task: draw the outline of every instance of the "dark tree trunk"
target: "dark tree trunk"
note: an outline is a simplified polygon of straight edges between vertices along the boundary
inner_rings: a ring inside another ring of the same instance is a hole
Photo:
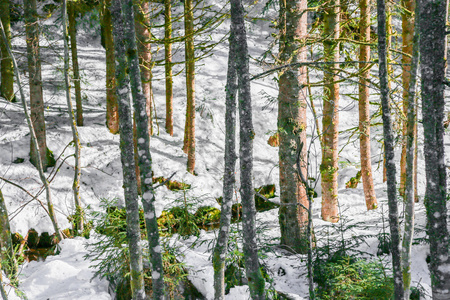
[[[379,71],[382,112],[384,140],[386,165],[387,187],[389,214],[389,221],[391,236],[391,247],[394,281],[394,295],[396,300],[403,300],[403,286],[400,251],[400,236],[398,216],[396,181],[396,172],[394,158],[394,140],[390,110],[390,105],[388,81],[386,47],[386,17],[385,4],[384,0],[377,0],[378,34]]]
[[[214,278],[215,300],[225,300],[225,259],[227,252],[227,248],[230,229],[233,199],[235,186],[235,170],[237,157],[236,152],[236,96],[238,87],[237,84],[236,56],[236,49],[235,32],[231,30],[229,40],[229,48],[228,65],[226,89],[226,103],[225,126],[226,130],[225,135],[225,157],[224,159],[225,165],[223,185],[223,199],[221,205],[221,212],[219,232],[213,255]]]
[[[121,157],[123,173],[123,183],[126,209],[127,235],[129,244],[131,279],[131,286],[133,299],[145,300],[145,295],[143,275],[142,254],[140,243],[139,208],[134,157],[133,140],[133,123],[131,111],[129,79],[127,69],[126,36],[120,0],[112,0],[111,10],[111,14],[113,22],[113,28],[116,65],[116,75],[117,83],[116,92],[118,101],[119,115]]]
[[[444,85],[446,65],[445,51],[446,47],[446,23],[447,1],[420,0],[420,54],[421,58],[422,110],[424,134],[424,146],[426,177],[426,186],[425,203],[427,211],[427,227],[430,244],[430,269],[432,281],[432,298],[438,300],[448,299],[450,288],[449,247],[449,234],[447,224],[447,181],[444,145],[444,129],[443,125],[445,104],[444,95]]]
[[[236,68],[238,71],[239,101],[240,147],[239,151],[240,165],[240,191],[243,213],[242,219],[243,223],[243,243],[246,274],[252,299],[265,299],[265,282],[260,269],[258,258],[258,253],[256,237],[256,211],[254,199],[253,180],[253,139],[255,134],[252,122],[252,113],[251,96],[249,74],[249,65],[248,50],[245,26],[244,21],[244,10],[241,0],[231,0],[231,30],[235,33],[236,41]]]
[[[300,177],[296,175],[298,171],[307,174],[306,119],[307,76],[306,66],[298,68],[290,68],[282,71],[279,78],[278,115],[280,178],[280,197],[282,205],[279,210],[279,219],[281,235],[281,244],[298,253],[308,253],[308,236],[307,231],[309,203],[305,187]],[[282,64],[306,62],[306,49],[305,44],[307,32],[307,0],[287,0],[280,2],[280,59]],[[296,170],[297,150],[300,141],[303,145],[300,155],[301,170]]]
[[[172,44],[171,40],[172,36],[172,16],[171,8],[172,10],[171,0],[164,0],[165,8],[165,38],[164,42],[165,52],[165,69],[166,101],[166,123],[165,127],[167,132],[173,137],[173,89],[172,66]]]
[[[0,91],[0,95],[4,97],[9,101],[15,101],[14,89],[13,88],[14,79],[13,64],[11,59],[8,54],[5,42],[0,38],[1,61],[0,68],[1,76]],[[10,15],[9,0],[0,0],[0,19],[3,25],[7,38],[9,46],[11,41],[10,22]]]
[[[11,239],[11,232],[8,213],[6,206],[6,203],[0,188],[0,244],[1,266],[1,270],[3,271],[14,281],[17,279],[18,271],[15,255],[14,246]]]

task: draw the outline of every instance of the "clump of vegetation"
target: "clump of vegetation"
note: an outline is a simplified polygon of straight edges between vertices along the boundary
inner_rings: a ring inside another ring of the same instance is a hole
[[[169,190],[174,191],[186,190],[191,188],[191,185],[183,182],[179,182],[174,180],[169,180],[161,176],[159,177],[153,177],[153,183],[157,183],[161,184],[164,183],[164,184]]]

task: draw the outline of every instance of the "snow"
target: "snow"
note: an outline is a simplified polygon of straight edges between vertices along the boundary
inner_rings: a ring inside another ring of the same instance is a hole
[[[224,139],[225,89],[228,43],[226,41],[216,47],[213,55],[200,61],[196,69],[196,176],[186,172],[186,154],[182,152],[185,111],[185,83],[182,75],[174,78],[174,136],[169,136],[164,129],[164,67],[155,67],[153,85],[158,119],[154,124],[155,134],[150,140],[154,175],[167,178],[176,173],[172,179],[192,185],[187,197],[202,199],[200,205],[219,207],[215,199],[222,195]],[[81,140],[81,200],[84,207],[90,206],[92,210],[100,210],[100,198],[117,199],[123,204],[122,174],[119,147],[119,136],[109,133],[105,125],[105,56],[98,37],[93,37],[91,32],[80,30],[78,50],[82,79],[85,126],[78,129]],[[30,300],[51,299],[113,299],[108,290],[108,284],[105,280],[91,279],[95,271],[89,267],[93,262],[84,259],[86,239],[81,238],[62,240],[60,254],[48,257],[45,261],[24,263],[20,275],[20,288]],[[58,160],[58,170],[53,178],[55,169],[49,169],[46,175],[52,177],[50,187],[60,228],[70,227],[67,217],[74,213],[72,187],[74,159],[70,156],[75,150],[68,145],[72,139],[60,70],[63,63],[50,49],[43,47],[40,51],[45,59],[43,70],[48,146]],[[386,185],[382,181],[382,154],[380,139],[382,127],[372,127],[372,165],[379,206],[377,210],[367,212],[361,183],[354,189],[345,189],[345,183],[359,171],[359,142],[350,132],[343,132],[340,136],[339,197],[342,219],[348,219],[351,224],[363,224],[346,233],[346,238],[356,235],[372,235],[358,249],[376,258],[378,241],[376,235],[383,231],[382,214],[387,223]],[[17,103],[9,103],[0,97],[0,176],[18,184],[33,195],[42,190],[39,175],[28,159],[29,143],[30,138],[21,105]],[[277,129],[276,108],[277,87],[274,74],[252,82],[254,141],[254,187],[274,183],[279,194],[278,149],[268,145],[267,140]],[[308,288],[304,255],[289,255],[284,250],[274,247],[263,260],[273,279],[272,287],[294,299],[308,299]],[[11,218],[12,231],[25,235],[30,228],[43,232],[53,233],[52,224],[38,201],[30,201],[31,197],[24,191],[1,180],[0,184]],[[211,260],[211,243],[196,243],[194,238],[182,240],[175,235],[170,241],[184,254],[178,258],[187,265],[190,280],[207,299],[213,299],[213,270]],[[412,247],[412,286],[421,286],[426,293],[426,299],[430,298],[431,290],[430,274],[426,262],[430,247],[420,244]],[[251,57],[258,57],[267,49],[273,29],[269,27],[270,23],[259,20],[248,24],[249,49]],[[258,228],[264,228],[264,235],[258,237],[261,244],[278,244],[279,234],[277,209],[257,214]],[[341,96],[339,129],[343,131],[357,126],[358,105],[349,97]],[[310,149],[310,177],[318,177],[319,171],[320,147],[314,133],[314,121],[309,111],[308,130],[309,141],[314,140]],[[155,191],[156,216],[182,195],[162,186]],[[330,224],[320,219],[321,198],[316,198],[313,204],[314,227],[318,235]],[[423,199],[425,184],[425,173],[421,143],[419,153],[419,194]],[[248,286],[239,286],[231,289],[227,299],[249,299]],[[425,209],[422,201],[416,204],[416,228],[425,228]],[[221,39],[229,29],[228,19],[210,36],[215,40]],[[24,54],[25,40],[20,36],[13,39],[15,53]],[[266,71],[270,67],[258,65],[251,59],[250,64],[251,76]],[[321,89],[315,88],[314,95],[317,114],[321,115]],[[200,240],[214,241],[217,231],[201,231]],[[49,39],[41,39],[42,46],[50,45],[62,53],[61,43]],[[46,22],[46,28],[58,37],[58,22]],[[347,83],[341,83],[342,94],[352,93],[355,87]],[[25,69],[26,60],[24,55],[17,56],[20,69]],[[320,79],[320,72],[311,72],[312,82]],[[174,61],[183,60],[183,52],[175,53]],[[383,262],[389,269],[390,256],[382,256]],[[320,179],[317,178],[315,189],[320,196]],[[24,24],[17,24],[12,31],[22,30]],[[395,164],[399,165],[400,154],[397,148]],[[37,198],[45,205],[45,192]],[[24,163],[12,163],[19,158],[26,158]],[[27,79],[22,75],[27,97]],[[10,299],[19,299],[10,290]],[[414,237],[424,237],[423,230]],[[259,8],[253,8],[252,12],[258,14]],[[178,64],[173,73],[182,69]],[[154,35],[161,35],[161,31],[154,31]],[[450,146],[447,133],[446,146]],[[374,94],[372,101],[379,101]]]

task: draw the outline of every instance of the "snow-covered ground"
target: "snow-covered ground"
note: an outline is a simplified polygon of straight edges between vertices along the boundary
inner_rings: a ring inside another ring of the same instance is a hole
[[[174,78],[174,137],[169,136],[164,129],[165,105],[163,67],[155,67],[153,85],[156,105],[157,119],[154,123],[156,134],[151,139],[154,175],[168,177],[176,172],[174,179],[193,185],[188,196],[195,197],[202,196],[202,204],[219,207],[215,199],[222,194],[224,139],[225,86],[228,45],[226,40],[215,48],[212,55],[199,62],[196,72],[196,101],[197,105],[196,124],[196,177],[186,172],[186,156],[182,150],[185,109],[185,83],[182,75]],[[99,211],[100,199],[119,198],[123,203],[122,176],[119,147],[119,136],[110,134],[105,125],[105,54],[98,35],[92,34],[97,28],[80,30],[78,50],[82,80],[85,126],[78,128],[81,141],[81,199],[84,206]],[[20,288],[31,300],[50,299],[112,299],[108,292],[108,282],[97,279],[91,280],[94,271],[89,268],[90,261],[84,260],[86,240],[81,238],[61,242],[61,254],[48,257],[45,261],[25,263],[20,270]],[[346,234],[351,235],[373,235],[359,248],[376,258],[378,242],[376,235],[382,232],[382,210],[387,215],[386,185],[382,181],[381,144],[377,141],[381,135],[381,127],[374,127],[372,148],[374,179],[379,205],[379,209],[367,212],[361,183],[356,189],[345,189],[345,183],[359,171],[359,143],[357,137],[343,132],[340,142],[339,200],[343,217],[353,224],[362,224]],[[48,38],[42,38],[43,74],[48,146],[59,159],[57,165],[74,152],[72,147],[66,147],[71,140],[71,131],[65,105],[63,82],[59,21],[53,18],[44,22]],[[30,138],[21,105],[17,103],[9,103],[0,97],[0,176],[17,183],[32,194],[37,194],[41,187],[38,173],[28,160]],[[255,136],[254,143],[254,185],[275,184],[279,192],[278,157],[277,149],[267,145],[267,139],[276,131],[277,115],[276,102],[271,103],[271,97],[277,97],[277,85],[273,75],[252,82]],[[288,255],[283,250],[273,247],[264,260],[273,279],[273,288],[297,299],[307,299],[308,291],[304,255]],[[12,231],[25,235],[31,227],[40,232],[53,232],[51,223],[38,201],[30,201],[30,196],[16,187],[0,180],[0,184],[11,218]],[[180,258],[188,267],[191,280],[207,299],[213,298],[213,271],[207,243],[199,244],[190,239],[173,241],[185,255]],[[58,220],[62,229],[70,227],[67,217],[75,211],[71,189],[73,177],[73,158],[68,158],[60,167],[50,186]],[[429,272],[425,259],[429,250],[427,245],[413,245],[412,286],[422,286],[429,299],[431,293]],[[259,57],[271,42],[269,22],[257,21],[248,23],[249,50],[251,57]],[[279,236],[277,209],[258,214],[258,223],[266,228],[261,241],[276,244]],[[340,130],[357,127],[357,102],[346,96],[341,96]],[[156,206],[158,214],[179,196],[162,186],[156,192]],[[23,75],[26,68],[24,36],[17,36],[12,42]],[[320,197],[313,202],[315,232],[330,225],[320,219]],[[311,148],[311,177],[317,177],[317,161],[321,151],[317,144]],[[424,196],[425,172],[423,166],[423,154],[419,148],[419,195]],[[425,228],[425,211],[422,201],[416,205],[416,227]],[[249,295],[245,286],[232,289],[226,299],[247,299]],[[210,37],[217,41],[228,32],[229,23],[227,19]],[[321,89],[313,89],[317,113],[321,115]],[[269,69],[251,61],[251,73],[255,75]],[[342,94],[355,93],[355,85],[341,84]],[[200,240],[214,240],[215,231],[201,232]],[[310,138],[313,133],[313,117],[309,112]],[[23,28],[23,24],[16,24],[12,31],[17,34]],[[184,54],[178,51],[174,60],[182,61]],[[318,80],[321,74],[312,72],[312,80]],[[389,267],[389,256],[383,256],[383,262]],[[21,77],[27,90],[27,75]],[[13,163],[19,158],[25,158],[23,163]],[[37,199],[46,202],[42,193]],[[15,299],[14,293],[10,291],[10,299]],[[320,181],[316,188],[320,196]],[[154,34],[160,36],[161,32],[155,30]],[[373,101],[378,101],[374,91]],[[257,13],[261,6],[253,9]],[[47,176],[55,170],[49,169]]]

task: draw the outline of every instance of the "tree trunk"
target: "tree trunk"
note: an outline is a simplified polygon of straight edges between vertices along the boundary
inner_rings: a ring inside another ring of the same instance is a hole
[[[153,120],[152,113],[153,108],[152,99],[152,85],[151,87],[152,74],[151,67],[152,69],[151,61],[152,60],[150,39],[151,37],[149,19],[149,2],[144,0],[138,0],[135,6],[135,17],[136,41],[139,58],[140,70],[142,85],[142,91],[146,100],[146,111],[148,118],[148,131],[149,135],[153,135],[153,129],[152,124]]]
[[[291,68],[283,70],[280,74],[279,83],[278,112],[279,152],[280,174],[280,197],[282,205],[279,210],[279,219],[281,235],[281,244],[286,246],[291,250],[298,253],[306,253],[308,249],[308,237],[307,232],[309,204],[305,187],[297,173],[296,164],[299,141],[304,145],[300,154],[301,172],[307,175],[306,126],[306,111],[307,107],[306,100],[307,92],[306,88],[307,78],[306,66],[298,68]],[[305,44],[307,32],[307,0],[286,0],[280,2],[280,60],[282,64],[286,64],[306,61],[306,49]]]
[[[18,85],[22,104],[24,111],[25,117],[30,131],[31,139],[31,143],[34,147],[35,153],[40,153],[39,144],[37,141],[35,130],[31,118],[26,101],[19,73],[17,64],[15,60],[12,52],[9,46],[10,45],[6,45],[7,51],[13,63],[13,69],[16,77],[16,81]],[[63,237],[62,236],[58,225],[53,206],[49,184],[45,175],[42,165],[41,156],[37,154],[37,167],[41,181],[43,185],[46,192],[46,196],[48,208],[48,213],[54,228],[55,232],[57,238],[61,241]],[[2,23],[0,21],[0,32],[2,36],[4,42],[6,42],[7,38],[4,31]]]
[[[18,267],[16,262],[14,250],[14,246],[11,239],[11,232],[8,213],[5,200],[2,193],[0,188],[0,239],[2,270],[14,281],[16,281],[18,273]]]
[[[123,172],[123,183],[126,208],[127,234],[129,245],[131,277],[131,287],[133,299],[145,299],[142,258],[142,254],[140,242],[139,209],[133,145],[133,123],[131,111],[130,94],[129,84],[130,80],[127,70],[126,35],[124,24],[124,19],[126,19],[122,14],[120,0],[113,0],[111,7],[111,14],[113,22],[113,27],[115,54],[117,64],[116,73],[117,84],[116,91],[118,100],[120,133],[120,139],[121,157]]]
[[[8,54],[5,43],[2,38],[0,41],[1,58],[1,62],[0,66],[1,72],[0,95],[4,97],[7,101],[15,102],[15,96],[13,87],[14,79],[14,74],[12,61]],[[8,46],[11,41],[10,22],[10,15],[9,0],[0,0],[0,19],[3,25],[7,39]]]
[[[223,197],[221,205],[221,212],[219,232],[213,255],[214,278],[215,300],[225,300],[225,264],[232,212],[232,208],[235,185],[235,170],[237,157],[236,152],[236,96],[238,87],[237,82],[236,57],[236,43],[235,32],[231,30],[229,40],[228,68],[227,75],[226,91],[225,136],[225,155],[224,159],[225,165],[223,185]]]
[[[76,114],[76,126],[83,126],[83,113],[81,93],[81,84],[80,79],[78,59],[77,42],[76,33],[77,35],[76,24],[76,4],[70,0],[67,7],[68,11],[68,20],[69,24],[68,27],[70,38],[70,45],[72,57],[73,75],[74,84],[75,90]]]
[[[187,171],[194,174],[195,164],[195,62],[194,39],[194,27],[193,4],[193,0],[185,0],[184,4],[185,32],[185,50],[186,72],[186,82],[187,100],[186,115],[185,134],[183,150],[188,154]]]
[[[83,211],[80,198],[80,179],[81,175],[80,154],[81,147],[77,127],[77,121],[73,109],[70,92],[69,69],[70,68],[69,63],[68,30],[67,23],[67,0],[63,0],[63,8],[62,15],[64,46],[64,75],[66,96],[69,118],[70,118],[72,135],[75,151],[75,158],[74,177],[72,189],[73,189],[75,206],[75,228],[76,232],[80,231],[81,234],[84,228]],[[74,42],[71,35],[71,43]],[[75,83],[77,82],[74,75]],[[73,6],[73,4],[69,4],[69,6]],[[78,109],[77,111],[77,118],[78,116]],[[72,55],[73,53],[73,47],[72,49]]]
[[[427,227],[430,244],[430,269],[432,281],[432,294],[434,300],[448,299],[450,287],[449,244],[449,236],[447,224],[447,201],[446,197],[447,190],[444,142],[444,129],[443,125],[445,104],[444,95],[445,66],[447,1],[420,0],[420,42],[422,97],[422,110],[424,134],[424,147],[426,178],[426,187],[425,202],[427,213]]]
[[[337,72],[338,65],[329,64],[324,66],[324,91],[323,114],[322,124],[323,130],[322,141],[323,141],[321,170],[322,200],[322,219],[326,221],[335,222],[339,221],[338,204],[338,185],[337,181],[338,173],[338,128],[339,88]],[[339,42],[336,40],[339,39],[340,33],[339,23],[340,19],[340,0],[331,1],[324,11],[324,37],[326,38],[323,43],[324,51],[324,58],[326,62],[335,62],[339,61]]]
[[[112,23],[110,10],[111,0],[104,0],[105,2],[103,7],[102,16],[103,34],[105,43],[106,57],[106,124],[108,128],[111,133],[116,134],[119,132],[119,125],[118,104],[115,91],[116,86],[115,71],[115,64],[114,43],[112,31]]]
[[[371,121],[370,116],[369,100],[370,92],[369,84],[370,74],[370,64],[360,63],[359,66],[360,70],[359,91],[359,111],[360,149],[361,171],[367,210],[369,210],[377,208],[377,201],[373,182],[371,160],[371,151],[370,128]],[[359,24],[361,41],[365,43],[370,43],[370,0],[360,0],[360,19]],[[366,44],[360,44],[359,61],[370,61],[370,45]]]
[[[165,55],[165,70],[166,102],[166,122],[165,127],[167,132],[173,137],[173,89],[172,66],[172,44],[171,40],[172,36],[172,20],[171,16],[172,12],[171,0],[164,0],[165,10],[165,37],[164,41]]]
[[[402,15],[402,52],[404,53],[402,56],[402,86],[403,90],[402,94],[403,98],[403,106],[402,131],[403,135],[402,150],[400,165],[400,187],[399,192],[402,197],[405,197],[405,188],[407,173],[406,167],[407,135],[407,117],[409,101],[409,89],[411,78],[411,63],[413,52],[414,21],[415,17],[413,13],[415,9],[415,0],[402,0],[401,4],[403,8],[401,11]]]
[[[131,89],[135,114],[137,138],[138,142],[138,157],[140,174],[142,185],[142,201],[149,245],[150,260],[152,267],[152,273],[153,299],[164,299],[164,278],[161,248],[159,242],[159,233],[154,203],[155,201],[155,195],[152,183],[152,162],[150,150],[149,123],[149,117],[146,112],[148,108],[148,99],[145,94],[146,90],[142,88],[142,75],[140,74],[139,59],[136,51],[137,49],[135,35],[134,18],[132,6],[133,4],[132,0],[125,0],[123,3],[124,27],[126,48],[126,52],[128,62],[131,85]]]
[[[37,141],[39,146],[38,148],[41,149],[40,158],[44,172],[46,171],[48,167],[54,166],[55,162],[51,153],[48,149],[46,143],[46,132],[44,116],[44,108],[42,82],[41,71],[40,51],[39,46],[39,30],[36,6],[36,0],[24,0],[26,37],[28,68],[29,76],[30,98],[31,118],[36,134]],[[37,167],[38,163],[37,155],[39,155],[31,140],[30,147],[30,162]]]
[[[396,172],[394,158],[394,140],[390,110],[390,105],[387,68],[386,45],[386,21],[385,0],[377,0],[378,41],[380,90],[381,96],[382,114],[386,165],[387,187],[387,191],[389,211],[389,221],[391,237],[391,247],[394,282],[394,296],[396,300],[403,300],[403,285],[400,254],[400,237],[398,215],[396,181]]]
[[[253,128],[252,119],[251,90],[250,90],[248,50],[245,26],[244,21],[244,10],[241,0],[231,0],[231,30],[235,33],[236,41],[236,67],[238,76],[239,96],[239,116],[240,132],[239,136],[240,142],[239,156],[240,160],[240,193],[242,204],[243,213],[242,217],[243,227],[243,245],[246,274],[252,299],[265,299],[265,282],[260,269],[258,258],[258,251],[256,239],[256,211],[254,199],[253,180],[253,141],[255,133]]]

